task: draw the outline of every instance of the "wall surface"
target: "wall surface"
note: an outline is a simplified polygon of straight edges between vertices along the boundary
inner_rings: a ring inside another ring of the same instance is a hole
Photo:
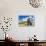
[[[11,27],[9,32],[8,30],[9,37],[11,37],[16,40],[28,40],[30,38],[28,37],[32,37],[35,33],[37,35],[37,39],[41,40],[45,40],[46,39],[45,36],[46,32],[45,34],[46,30],[45,32],[45,20],[46,12],[46,8],[44,8],[45,6],[39,8],[35,8],[31,7],[28,0],[0,0],[0,21],[2,16],[3,19],[4,16],[8,17],[12,17],[13,18],[12,22],[12,26]],[[33,27],[19,27],[18,24],[18,17],[20,14],[27,15],[34,15],[35,17],[35,26]],[[4,37],[1,37],[4,35],[3,30],[2,32],[0,28],[0,36],[1,34],[0,39],[4,39]],[[2,35],[2,33],[3,33],[3,34]]]

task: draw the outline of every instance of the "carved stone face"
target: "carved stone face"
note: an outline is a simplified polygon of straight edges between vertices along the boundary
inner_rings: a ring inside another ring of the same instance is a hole
[[[29,0],[30,5],[32,5],[32,7],[37,8],[40,6],[40,1],[42,0]]]

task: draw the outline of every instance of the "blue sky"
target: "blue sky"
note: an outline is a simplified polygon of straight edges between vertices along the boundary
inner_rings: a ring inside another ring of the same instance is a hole
[[[26,16],[22,15],[20,15],[19,18],[20,21],[24,19],[25,18],[30,17],[32,19],[35,17],[31,15],[30,16],[28,15],[29,16],[24,15]]]
[[[30,16],[19,16],[19,20],[24,20],[22,19],[26,18]]]

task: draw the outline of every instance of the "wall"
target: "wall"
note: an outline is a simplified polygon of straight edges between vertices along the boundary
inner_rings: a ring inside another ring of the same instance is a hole
[[[9,36],[13,38],[13,39],[20,40],[26,40],[30,38],[28,37],[32,37],[35,33],[37,35],[37,39],[42,40],[46,39],[45,38],[45,27],[44,29],[45,25],[45,18],[44,18],[46,14],[45,11],[46,13],[46,8],[44,8],[45,6],[44,7],[36,8],[32,8],[29,4],[28,0],[0,0],[0,16],[2,17],[6,16],[7,17],[13,17],[13,20],[12,25],[10,31],[8,31]],[[34,15],[35,17],[35,26],[33,27],[19,27],[18,24],[18,15],[21,14],[25,14]],[[0,35],[0,39],[2,39],[2,35],[1,37]],[[0,34],[3,35],[1,34],[2,32],[2,30],[1,32]]]

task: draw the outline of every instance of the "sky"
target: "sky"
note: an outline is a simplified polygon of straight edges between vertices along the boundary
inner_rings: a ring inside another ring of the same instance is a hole
[[[35,17],[31,15],[32,16],[27,15],[29,16],[24,15],[26,16],[23,15],[20,15],[19,18],[20,21],[26,18],[30,18],[33,19]]]
[[[19,16],[19,20],[24,20],[22,19],[26,18],[30,16]]]

